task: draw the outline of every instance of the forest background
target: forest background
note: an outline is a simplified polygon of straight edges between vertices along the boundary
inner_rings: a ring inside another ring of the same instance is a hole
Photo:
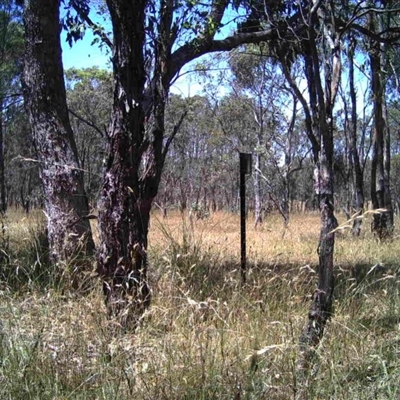
[[[52,398],[56,397],[105,398],[283,398],[296,397],[395,398],[398,394],[398,329],[397,232],[393,219],[399,208],[398,105],[397,3],[333,2],[324,11],[346,15],[358,34],[345,36],[346,29],[337,21],[324,30],[324,15],[317,14],[320,25],[307,25],[307,37],[295,36],[303,46],[315,33],[316,47],[282,47],[267,41],[239,46],[233,51],[199,59],[189,65],[191,80],[201,83],[203,90],[192,97],[173,93],[166,102],[164,145],[169,148],[157,194],[153,199],[153,215],[148,252],[151,267],[148,280],[153,288],[153,304],[129,330],[119,312],[107,314],[102,300],[91,257],[83,269],[80,257],[55,261],[50,254],[41,210],[46,205],[37,139],[28,120],[20,83],[24,54],[22,13],[13,3],[3,1],[2,6],[0,188],[2,215],[2,259],[3,327],[1,380],[6,397]],[[97,202],[104,183],[103,171],[108,155],[110,116],[113,112],[115,75],[110,70],[93,67],[64,70],[68,110],[92,220],[97,216]],[[253,175],[248,177],[249,279],[246,285],[240,283],[238,270],[239,152],[253,153]],[[249,34],[276,18],[278,22],[292,16],[290,6],[261,11],[250,1],[248,19],[231,28]],[[79,38],[82,26],[65,15],[66,39]],[[333,258],[334,235],[338,232],[336,254]],[[95,245],[101,242],[92,223]],[[310,61],[308,50],[322,58]],[[307,327],[302,330],[310,299]],[[77,328],[85,340],[73,337]],[[186,26],[195,35],[200,27]],[[333,298],[333,260],[336,285]],[[336,315],[322,336],[334,310]],[[337,227],[333,207],[341,224]],[[200,5],[197,18],[204,18]],[[317,278],[319,287],[312,296]],[[340,46],[329,46],[338,39]],[[322,229],[318,234],[319,214]]]
[[[282,175],[288,167],[284,158],[289,158],[293,172],[290,199],[292,207],[313,209],[317,207],[312,180],[312,158],[304,127],[302,128],[301,106],[291,93],[279,68],[261,47],[243,48],[213,60],[207,57],[202,61],[192,63],[172,87],[167,116],[167,125],[174,126],[185,108],[190,109],[169,158],[158,203],[168,208],[203,203],[207,208],[238,209],[238,178],[235,151],[249,152],[262,158],[261,195],[267,208],[273,203],[275,208],[284,196]],[[62,34],[64,65],[91,65],[87,67],[67,69],[65,77],[72,121],[83,165],[90,159],[86,187],[94,206],[99,189],[105,141],[101,142],[101,131],[107,126],[112,94],[112,72],[110,68],[110,51],[97,46],[92,33],[86,32],[82,41],[71,47],[66,38],[66,33]],[[4,129],[11,132],[5,138],[5,157],[7,176],[7,198],[10,205],[29,207],[30,199],[37,205],[40,201],[40,187],[38,173],[34,166],[16,162],[19,156],[30,158],[29,152],[21,151],[18,145],[28,143],[14,134],[14,130],[29,139],[27,122],[23,120],[24,111],[19,97],[4,107],[8,112]],[[335,119],[335,186],[338,210],[352,211],[350,138],[348,132],[351,109],[348,77],[343,76]],[[366,201],[370,201],[370,177],[373,131],[373,112],[367,54],[360,52],[356,54],[355,89],[357,98],[359,130],[358,145],[362,160]],[[387,78],[386,95],[389,100],[388,121],[392,133],[391,142],[392,167],[391,186],[395,207],[398,207],[397,174],[398,134],[396,87],[397,77],[393,71]],[[16,70],[11,78],[17,86],[8,88],[3,97],[17,96],[18,78]],[[249,184],[249,208],[254,208],[254,186]],[[182,188],[167,184],[181,176]],[[304,91],[306,83],[299,73],[300,86]],[[23,55],[21,46],[18,54],[8,54],[8,58]],[[295,134],[290,132],[291,123],[295,124]],[[209,173],[212,179],[200,182]],[[92,150],[87,148],[94,139]],[[260,121],[264,132],[260,133]],[[92,181],[98,176],[97,184]],[[24,168],[31,171],[28,175]]]

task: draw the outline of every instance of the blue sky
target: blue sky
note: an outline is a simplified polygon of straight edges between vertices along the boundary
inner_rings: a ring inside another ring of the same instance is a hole
[[[112,69],[109,60],[111,55],[106,53],[105,49],[100,49],[97,44],[91,45],[94,38],[93,34],[88,29],[83,39],[75,43],[70,47],[66,40],[66,32],[63,31],[61,35],[62,53],[64,70],[74,67],[75,68],[89,68],[95,66],[106,69]],[[179,79],[171,89],[172,93],[188,96],[197,94],[203,89],[203,85],[199,83],[197,79],[193,79],[190,74]]]
[[[105,49],[101,49],[97,44],[91,45],[94,37],[91,31],[88,29],[85,34],[84,38],[75,43],[70,47],[66,40],[66,32],[62,31],[61,39],[64,68],[66,70],[73,67],[78,68],[87,68],[95,66],[106,69],[111,69],[110,60],[111,55],[107,53]],[[194,74],[187,74],[180,78],[171,88],[171,93],[178,94],[187,97],[202,93],[204,89],[204,83]],[[360,113],[364,106],[364,96],[361,94],[365,92],[365,87],[366,81],[364,76],[357,74],[357,82],[360,93],[358,97],[359,109]],[[219,90],[222,95],[226,93],[226,89],[222,87]],[[337,106],[341,103],[341,99],[337,98]],[[187,66],[186,70],[190,69],[190,66]],[[302,86],[305,90],[305,82]]]
[[[65,70],[73,67],[78,68],[87,68],[97,66],[100,68],[111,68],[108,64],[110,56],[106,54],[105,50],[100,49],[98,45],[91,45],[94,38],[92,33],[88,29],[83,39],[73,44],[72,49],[66,41],[66,32],[62,31],[61,39],[63,62]]]
[[[109,61],[111,55],[106,53],[105,49],[100,49],[97,44],[92,45],[94,37],[90,29],[87,29],[83,38],[70,47],[66,40],[67,33],[63,30],[61,36],[62,53],[64,70],[71,68],[89,68],[95,66],[106,69],[112,69]],[[199,77],[194,74],[189,73],[184,75],[175,82],[170,91],[173,93],[182,95],[186,97],[201,93],[204,89],[204,84]],[[237,14],[228,9],[223,20],[227,25],[217,37],[221,39],[229,34],[236,24],[231,22]],[[90,15],[95,22],[104,23],[93,10]],[[187,65],[182,72],[191,70],[196,63],[201,60],[197,60],[191,65]],[[65,11],[62,9],[61,14]]]

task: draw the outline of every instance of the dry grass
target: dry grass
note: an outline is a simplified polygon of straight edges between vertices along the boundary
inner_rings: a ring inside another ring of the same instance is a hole
[[[222,213],[194,223],[176,213],[163,220],[158,214],[153,214],[149,248],[152,267],[153,304],[136,332],[127,332],[114,321],[107,318],[99,286],[84,295],[69,288],[67,280],[43,279],[42,267],[49,275],[52,271],[40,263],[37,226],[39,217],[21,219],[21,215],[10,215],[7,222],[10,239],[10,259],[7,269],[23,268],[28,279],[17,280],[14,275],[4,275],[0,301],[1,340],[0,353],[0,399],[293,399],[296,382],[297,339],[304,324],[316,280],[315,271],[319,215],[293,215],[289,228],[284,230],[279,216],[270,216],[258,231],[248,226],[248,283],[242,287],[239,278],[239,217]],[[399,399],[400,305],[398,271],[399,240],[395,238],[391,243],[377,243],[368,232],[356,240],[344,231],[339,235],[336,246],[337,284],[334,318],[329,324],[319,350],[318,371],[309,386],[309,399]]]

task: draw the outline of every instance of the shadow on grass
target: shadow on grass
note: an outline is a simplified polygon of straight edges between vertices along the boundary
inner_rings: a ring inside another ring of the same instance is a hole
[[[56,290],[62,293],[67,291],[80,295],[89,292],[94,285],[98,282],[97,276],[94,272],[94,258],[86,257],[80,255],[71,260],[68,264],[62,264],[56,265],[49,260],[49,246],[46,228],[42,222],[38,224],[30,227],[25,238],[21,238],[8,246],[7,253],[7,257],[3,257],[0,266],[0,288],[10,293],[23,293],[27,291],[34,290],[44,292],[50,289]]]
[[[358,263],[347,268],[338,268],[335,275],[335,297],[339,299],[349,295],[359,296],[364,295],[370,295],[393,285],[397,286],[397,277],[399,270],[399,266],[389,265],[383,265],[378,263],[374,265],[367,263]]]

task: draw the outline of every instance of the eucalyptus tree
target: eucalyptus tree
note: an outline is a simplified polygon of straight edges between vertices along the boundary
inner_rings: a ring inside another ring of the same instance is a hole
[[[371,36],[368,39],[371,76],[371,93],[373,105],[374,122],[373,135],[373,150],[371,166],[371,196],[372,204],[374,209],[384,209],[386,211],[374,214],[372,229],[377,235],[381,239],[392,235],[393,227],[393,213],[390,189],[390,133],[387,118],[386,87],[387,74],[385,73],[388,69],[387,45]],[[372,11],[368,14],[367,21],[367,26],[372,33],[381,32],[385,32],[389,27],[391,17],[390,2],[374,2],[374,6],[382,10],[389,9],[387,13],[383,14],[377,14]]]
[[[319,244],[318,287],[314,294],[309,314],[309,321],[301,337],[302,349],[301,368],[305,367],[311,348],[319,343],[323,333],[325,325],[331,314],[334,284],[333,271],[334,231],[337,225],[334,213],[333,180],[333,110],[341,74],[341,39],[343,27],[339,23],[335,2],[326,3],[309,1],[303,2],[268,2],[264,5],[259,1],[259,7],[255,12],[261,29],[263,25],[274,25],[287,28],[280,31],[280,40],[268,41],[268,50],[279,62],[288,84],[302,106],[303,110],[307,136],[310,142],[315,167],[314,176],[314,188],[318,197],[321,219],[321,228]],[[298,82],[293,74],[293,69],[298,61],[303,64],[304,78],[307,84],[307,98],[303,93]],[[246,29],[256,30],[257,26],[255,22],[252,26],[246,25]]]
[[[127,293],[133,296],[135,310],[142,311],[150,303],[150,291],[147,281],[147,241],[151,204],[157,193],[167,152],[174,136],[165,137],[164,115],[169,89],[180,70],[188,63],[201,56],[211,52],[229,50],[245,42],[264,40],[266,34],[235,34],[223,39],[216,39],[217,32],[221,32],[223,16],[230,6],[230,1],[180,2],[164,0],[158,2],[146,0],[131,2],[127,0],[108,0],[107,4],[113,28],[113,66],[115,90],[113,111],[107,136],[108,142],[108,153],[105,166],[104,181],[99,204],[99,218],[100,244],[98,256],[98,271],[104,278],[104,286],[110,308],[116,311],[127,304]]]
[[[90,253],[94,250],[90,224],[87,216],[89,212],[87,199],[84,191],[83,176],[78,157],[76,145],[70,123],[68,113],[61,55],[59,10],[61,0],[25,0],[23,13],[25,32],[25,61],[23,77],[23,86],[25,103],[32,131],[33,142],[36,150],[44,192],[44,199],[51,259],[55,262],[65,262],[79,252]]]
[[[247,29],[255,30],[259,27],[272,25],[280,27],[280,40],[268,42],[270,50],[280,62],[287,80],[302,106],[305,118],[307,136],[310,141],[315,166],[314,179],[314,188],[318,197],[321,217],[321,229],[318,250],[319,259],[318,272],[318,287],[314,294],[309,314],[309,320],[301,338],[302,356],[299,367],[306,368],[312,354],[311,349],[319,343],[324,331],[326,323],[332,314],[332,306],[334,285],[333,258],[337,222],[334,214],[333,167],[334,145],[334,123],[333,112],[342,72],[342,50],[345,37],[351,30],[372,38],[378,43],[397,40],[397,29],[381,31],[372,31],[363,25],[365,15],[369,13],[380,13],[384,10],[374,8],[365,2],[324,2],[311,0],[299,2],[256,2],[259,6],[255,11],[255,19],[260,24],[246,25]],[[292,75],[292,68],[297,60],[301,60],[307,85],[307,96],[305,96]]]
[[[361,215],[364,210],[364,191],[363,166],[358,145],[358,138],[357,138],[359,130],[357,106],[357,96],[355,84],[355,60],[357,37],[356,32],[350,32],[348,40],[347,51],[349,85],[350,103],[350,114],[348,111],[345,105],[346,118],[348,126],[349,137],[348,141],[349,145],[349,159],[351,167],[353,180],[354,203],[356,213]],[[361,231],[362,218],[356,218],[353,223],[352,231],[354,236],[359,236]]]
[[[332,2],[324,5],[320,2],[314,3],[310,1],[299,6],[305,22],[304,30],[298,34],[296,44],[292,46],[285,41],[276,43],[273,50],[280,61],[289,84],[301,103],[305,116],[306,132],[311,144],[313,157],[315,165],[314,176],[314,188],[318,197],[321,219],[321,227],[318,251],[319,258],[318,273],[318,287],[314,294],[309,314],[309,320],[301,338],[303,356],[300,361],[300,368],[305,369],[310,356],[309,349],[318,344],[323,334],[326,322],[331,317],[334,285],[333,266],[333,256],[335,239],[334,230],[338,226],[334,213],[333,180],[333,109],[341,76],[341,29],[335,19],[337,10]],[[304,67],[304,77],[307,83],[308,95],[308,101],[304,96],[292,75],[291,70],[296,57],[300,57]]]

